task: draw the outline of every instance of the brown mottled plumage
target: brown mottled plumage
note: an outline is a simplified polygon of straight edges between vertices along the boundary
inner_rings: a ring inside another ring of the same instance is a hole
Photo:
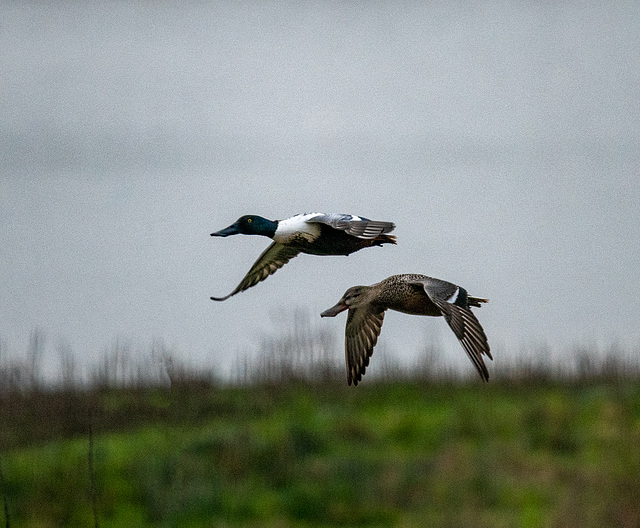
[[[465,289],[448,282],[418,274],[405,274],[392,276],[371,286],[355,286],[348,289],[338,303],[321,314],[322,317],[332,317],[345,310],[349,310],[345,332],[345,348],[348,384],[358,384],[365,372],[382,327],[385,311],[389,309],[408,314],[430,316],[443,316],[459,340],[483,380],[488,381],[489,375],[482,354],[492,359],[487,338],[482,327],[469,307],[480,307],[489,300],[468,296]]]

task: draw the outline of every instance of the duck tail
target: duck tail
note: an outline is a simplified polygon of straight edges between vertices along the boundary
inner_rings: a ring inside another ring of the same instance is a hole
[[[383,234],[377,236],[374,240],[375,245],[389,244],[393,244],[395,245],[397,244],[395,235]]]
[[[470,296],[469,296],[467,300],[468,306],[478,307],[478,308],[482,306],[482,303],[487,303],[490,301],[487,299],[481,298]]]

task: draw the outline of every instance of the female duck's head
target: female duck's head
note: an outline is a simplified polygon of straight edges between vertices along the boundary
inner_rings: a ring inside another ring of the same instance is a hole
[[[352,308],[357,308],[369,302],[369,292],[371,291],[371,287],[367,286],[355,286],[348,289],[337,304],[321,313],[321,317],[333,317],[346,310]]]
[[[217,236],[224,237],[237,234],[260,235],[271,237],[274,235],[278,224],[274,221],[269,220],[260,216],[254,215],[246,215],[241,217],[231,225],[217,232],[211,233],[211,236]]]

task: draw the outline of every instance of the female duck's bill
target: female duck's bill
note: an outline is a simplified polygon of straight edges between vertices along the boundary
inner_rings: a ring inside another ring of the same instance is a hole
[[[469,307],[480,307],[489,300],[470,296],[463,288],[448,282],[418,274],[394,275],[372,286],[356,286],[348,289],[336,305],[321,313],[321,317],[333,317],[344,311],[349,310],[345,331],[345,350],[348,384],[357,385],[364,375],[380,333],[385,313],[389,309],[415,315],[436,316],[443,316],[460,342],[482,379],[488,382],[489,374],[482,356],[492,359],[486,333]]]
[[[344,311],[349,309],[349,306],[341,299],[336,305],[324,311],[319,315],[322,317],[334,317],[340,313]]]

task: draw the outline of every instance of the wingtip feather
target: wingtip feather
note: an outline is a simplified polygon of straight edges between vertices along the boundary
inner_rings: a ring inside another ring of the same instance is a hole
[[[234,294],[230,294],[223,297],[215,297],[211,296],[210,299],[210,300],[217,301],[222,301],[226,300],[232,296]]]

